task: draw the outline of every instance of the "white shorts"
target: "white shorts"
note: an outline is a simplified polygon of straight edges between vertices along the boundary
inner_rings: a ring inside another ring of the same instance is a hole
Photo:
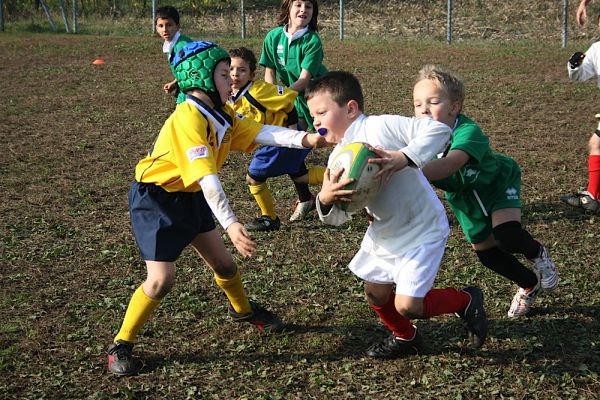
[[[423,298],[433,286],[445,249],[446,239],[422,245],[407,252],[400,257],[392,258],[380,258],[367,253],[361,249],[351,261],[348,267],[353,273],[363,280],[371,283],[396,285],[395,294]]]

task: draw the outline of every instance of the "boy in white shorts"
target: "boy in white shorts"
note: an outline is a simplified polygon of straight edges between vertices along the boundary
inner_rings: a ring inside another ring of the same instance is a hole
[[[353,142],[366,142],[381,158],[372,160],[382,167],[380,174],[385,182],[376,198],[366,209],[372,221],[363,239],[360,249],[348,266],[351,271],[365,281],[366,300],[391,332],[390,336],[368,348],[366,355],[376,358],[394,358],[420,351],[422,341],[411,319],[426,318],[454,312],[463,319],[474,347],[479,348],[486,340],[488,324],[483,303],[483,294],[479,288],[471,287],[460,290],[452,288],[432,289],[449,233],[448,221],[443,206],[419,168],[441,151],[450,138],[451,128],[428,118],[420,119],[393,115],[367,116],[363,114],[363,97],[360,83],[351,73],[335,71],[313,80],[306,89],[306,96],[315,128],[324,133],[326,140],[337,144],[329,158],[329,164],[343,146]],[[343,189],[350,180],[340,180],[341,171],[332,174],[328,167],[316,204],[319,217],[323,222],[338,226],[348,220],[352,215],[334,205],[339,202],[348,202],[353,191]]]

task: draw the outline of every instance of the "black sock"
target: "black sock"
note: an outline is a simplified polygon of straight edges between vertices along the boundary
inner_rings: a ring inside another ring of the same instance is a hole
[[[494,247],[489,249],[480,251],[476,251],[477,256],[484,266],[505,277],[515,283],[522,288],[529,288],[535,286],[538,280],[536,274],[531,270],[526,267],[515,257],[511,254],[504,251],[498,247]]]
[[[307,184],[294,182],[295,187],[298,194],[298,197],[301,203],[302,202],[309,201],[312,197],[312,193],[310,192],[309,185]]]
[[[541,244],[535,240],[526,230],[522,228],[521,223],[517,221],[509,221],[493,228],[493,234],[500,248],[511,254],[523,254],[528,259],[532,259],[538,256]]]

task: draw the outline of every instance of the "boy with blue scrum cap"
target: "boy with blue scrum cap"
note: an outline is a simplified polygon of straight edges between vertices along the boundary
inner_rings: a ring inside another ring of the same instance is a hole
[[[187,44],[175,53],[171,63],[181,90],[187,93],[186,101],[179,104],[166,121],[147,156],[138,162],[135,171],[135,180],[129,192],[129,204],[132,227],[136,241],[147,267],[147,278],[132,296],[120,330],[108,350],[108,370],[119,375],[135,375],[139,370],[139,365],[132,356],[133,345],[141,328],[174,284],[175,262],[185,247],[191,244],[212,270],[217,284],[225,293],[229,301],[229,314],[234,321],[247,322],[269,332],[278,332],[284,328],[283,322],[274,314],[256,303],[249,301],[237,267],[215,226],[213,215],[227,233],[237,250],[245,257],[253,256],[256,244],[232,211],[217,174],[231,150],[250,152],[259,144],[306,148],[324,145],[324,141],[319,135],[260,124],[252,120],[235,118],[233,109],[224,105],[231,93],[231,79],[229,73],[229,54],[212,42],[200,41]]]

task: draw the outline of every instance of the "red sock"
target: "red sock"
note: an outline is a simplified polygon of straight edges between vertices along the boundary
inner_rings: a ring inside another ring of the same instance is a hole
[[[398,337],[407,340],[411,340],[415,337],[416,329],[412,324],[410,320],[398,313],[394,305],[395,293],[392,292],[389,300],[385,305],[381,306],[370,305],[372,309],[376,312],[383,323]]]
[[[587,191],[594,197],[594,199],[598,200],[600,196],[600,155],[590,155],[588,158],[588,169],[589,179]]]
[[[427,318],[444,314],[455,313],[463,311],[468,305],[470,301],[470,295],[463,291],[452,288],[446,288],[444,289],[431,289],[426,295],[423,302],[423,309],[424,317]]]

